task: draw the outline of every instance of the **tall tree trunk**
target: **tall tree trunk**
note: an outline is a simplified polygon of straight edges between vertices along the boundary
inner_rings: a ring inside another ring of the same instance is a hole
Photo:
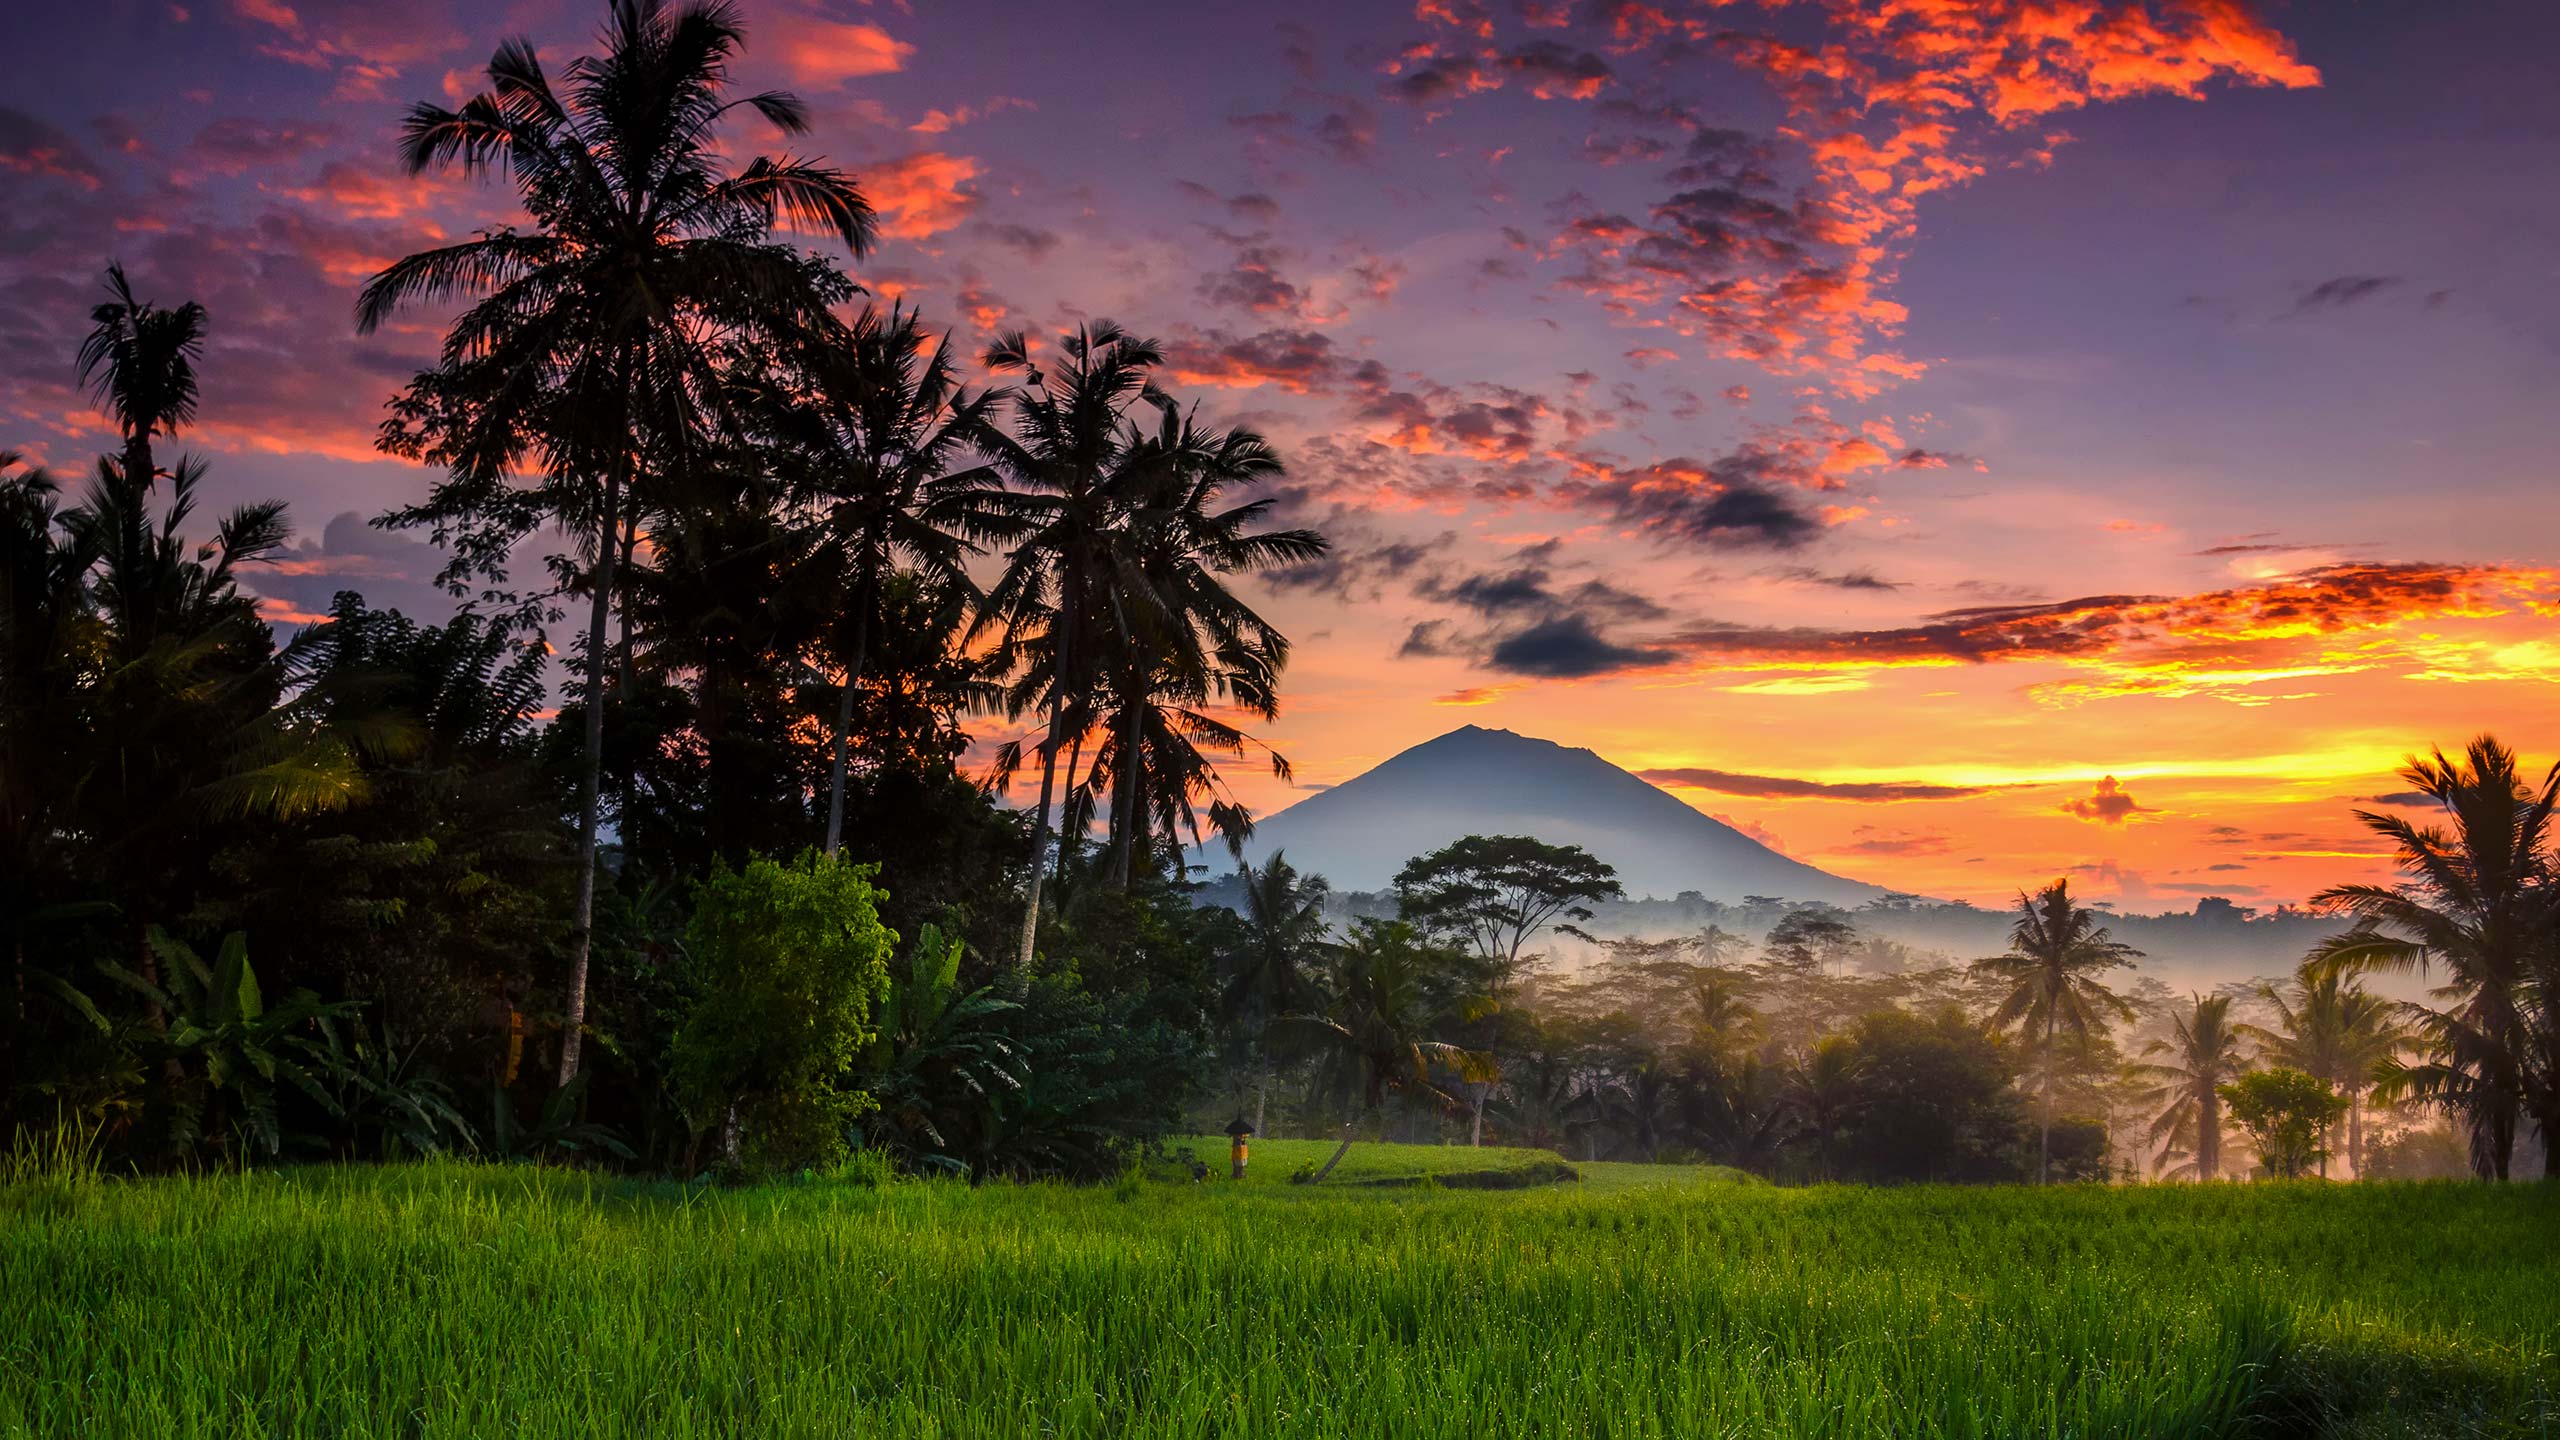
[[[1057,751],[1064,711],[1062,696],[1052,694],[1049,734],[1043,746],[1042,783],[1015,967],[1026,973],[1033,961],[1042,887],[1048,869],[1051,834],[1050,810],[1057,767]]]
[[[1114,811],[1111,827],[1114,845],[1113,884],[1125,891],[1131,883],[1136,845],[1135,798],[1139,783],[1139,733],[1135,718],[1124,718],[1120,747],[1120,762],[1115,780]],[[1134,716],[1136,707],[1124,699],[1124,716]]]
[[[1071,860],[1088,836],[1090,815],[1088,811],[1086,822],[1076,827],[1075,844],[1071,844],[1065,820],[1075,802],[1074,798],[1082,768],[1083,733],[1080,729],[1070,742],[1066,769],[1066,796],[1061,800],[1056,861],[1053,868],[1053,876],[1063,884]]]
[[[2049,1008],[2043,1040],[2044,1070],[2040,1111],[2040,1151],[2038,1181],[2039,1186],[2049,1183],[2050,1143],[2055,1075],[2054,1044],[2054,1014]]]
[[[619,513],[628,453],[620,449],[608,470],[598,536],[599,546],[587,634],[585,698],[585,751],[580,777],[580,823],[577,856],[577,894],[571,937],[571,969],[557,1083],[564,1088],[579,1074],[593,923],[604,730],[605,678],[609,657],[607,643],[619,534]]]
[[[625,746],[625,758],[617,779],[619,792],[618,838],[627,867],[632,851],[632,817],[636,811],[638,747]],[[628,706],[636,692],[634,624],[630,605],[621,606],[619,641],[617,647],[617,703]],[[624,516],[619,562],[624,577],[631,573],[637,538],[637,515]]]
[[[831,758],[828,809],[825,836],[825,853],[832,858],[840,849],[848,766],[849,728],[852,717],[854,695],[866,658],[870,606],[866,598],[855,619],[855,630],[840,691]]]
[[[2364,1178],[2364,1163],[2362,1139],[2360,1092],[2349,1092],[2348,1098],[2349,1104],[2347,1117],[2348,1135],[2348,1158],[2350,1178],[2360,1180]]]
[[[1254,1128],[1257,1135],[1266,1134],[1267,1103],[1272,1075],[1267,1057],[1261,1067],[1256,1092],[1256,1106],[1254,1118]]]
[[[2199,1096],[2197,1148],[2198,1174],[2201,1181],[2210,1182],[2218,1179],[2220,1168],[2221,1136],[2218,1095],[2209,1083]]]
[[[1492,1085],[1488,1082],[1475,1081],[1469,1083],[1471,1106],[1470,1135],[1469,1146],[1480,1148],[1485,1108]]]

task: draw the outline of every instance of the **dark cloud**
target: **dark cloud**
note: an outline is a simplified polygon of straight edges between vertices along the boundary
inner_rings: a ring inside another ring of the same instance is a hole
[[[2359,797],[2363,801],[2396,807],[2431,808],[2438,806],[2440,802],[2433,796],[2423,791],[2403,791]]]
[[[1651,769],[1639,772],[1640,777],[1656,784],[1708,790],[1720,793],[1769,798],[1808,798],[1870,803],[1962,799],[1993,793],[2010,787],[1993,785],[1957,786],[1918,782],[1824,782],[1794,777],[1763,775],[1693,767]]]
[[[2294,313],[2341,308],[2360,302],[2404,283],[2401,276],[2343,275],[2320,282],[2299,295],[2294,306]]]
[[[1833,574],[1824,572],[1808,566],[1793,566],[1774,572],[1781,578],[1804,584],[1816,585],[1851,591],[1892,592],[1906,588],[1907,582],[1888,581],[1865,569]]]
[[[42,120],[14,108],[0,106],[0,173],[63,179],[94,189],[102,182],[98,169],[75,139]]]
[[[1567,482],[1559,491],[1566,503],[1600,510],[1614,521],[1669,541],[1717,546],[1756,546],[1792,550],[1810,541],[1823,527],[1786,491],[1765,478],[1770,468],[1749,448],[1706,464],[1682,457],[1613,473],[1604,480]]]
[[[1338,543],[1317,560],[1264,574],[1264,582],[1282,589],[1332,596],[1347,602],[1374,600],[1382,594],[1386,585],[1411,577],[1437,551],[1454,541],[1454,536],[1443,536],[1438,542]]]
[[[1588,50],[1578,50],[1551,40],[1540,40],[1507,52],[1499,63],[1515,78],[1526,84],[1534,95],[1544,99],[1592,99],[1610,81],[1612,73],[1608,63]]]
[[[1538,678],[1573,679],[1669,664],[1675,657],[1672,651],[1620,644],[1602,636],[1588,616],[1567,613],[1499,639],[1486,654],[1485,663],[1496,670]]]
[[[1051,231],[1023,224],[1007,223],[979,223],[972,228],[995,243],[1020,254],[1027,260],[1036,263],[1046,258],[1060,243],[1060,237]]]
[[[1202,298],[1212,303],[1236,307],[1267,315],[1298,315],[1306,305],[1306,292],[1280,275],[1279,268],[1288,257],[1274,247],[1257,244],[1242,245],[1226,269],[1202,276],[1197,288]]]

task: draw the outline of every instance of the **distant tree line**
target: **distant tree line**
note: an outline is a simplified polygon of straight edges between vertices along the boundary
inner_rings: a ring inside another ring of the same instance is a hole
[[[1861,933],[1861,913],[1762,897],[1731,912],[1775,917],[1759,935],[1712,923],[1689,937],[1602,941],[1603,959],[1576,971],[1543,965],[1530,944],[1551,920],[1568,929],[1617,892],[1613,873],[1581,850],[1520,837],[1470,837],[1406,867],[1389,897],[1396,915],[1358,914],[1340,935],[1326,921],[1328,887],[1274,855],[1234,887],[1251,957],[1228,985],[1233,1089],[1251,1091],[1257,1127],[1267,1125],[1276,1084],[1285,1122],[1317,1135],[1349,1118],[1372,1134],[1551,1147],[1586,1159],[1702,1160],[1792,1180],[1932,1181],[2509,1176],[2519,1153],[2553,1164],[2555,1020],[2560,1020],[2560,862],[2548,834],[2555,780],[2523,784],[2511,752],[2483,737],[2462,758],[2413,761],[2405,778],[2441,809],[2439,826],[2369,811],[2359,819],[2395,844],[2401,884],[2339,887],[2316,898],[2332,927],[2290,978],[2178,998],[2153,979],[2113,980],[2141,957],[2060,882],[2018,898],[2006,953],[1965,961]],[[2398,1002],[2362,988],[2360,975],[2421,970],[2438,982],[2427,1002]]]

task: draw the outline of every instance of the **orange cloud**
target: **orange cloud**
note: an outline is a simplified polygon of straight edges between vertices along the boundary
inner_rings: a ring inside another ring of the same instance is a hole
[[[2091,822],[2112,825],[2121,825],[2132,815],[2150,808],[2138,804],[2113,775],[2107,775],[2097,782],[2090,794],[2065,801],[2058,808],[2063,812]]]
[[[873,165],[857,172],[858,183],[879,215],[881,234],[892,239],[921,239],[954,228],[969,218],[979,201],[971,182],[981,171],[975,158],[925,150]]]
[[[830,87],[851,79],[898,72],[916,46],[897,40],[881,27],[872,24],[837,22],[805,14],[787,14],[774,23],[777,56],[795,81],[803,86]]]

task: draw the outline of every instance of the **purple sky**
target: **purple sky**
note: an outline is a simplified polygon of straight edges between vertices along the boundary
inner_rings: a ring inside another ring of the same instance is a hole
[[[798,89],[821,119],[797,149],[856,171],[888,223],[862,278],[978,344],[992,330],[1113,317],[1170,345],[1177,392],[1284,445],[1298,511],[1337,536],[1338,562],[1262,592],[1302,644],[1279,740],[1317,785],[1469,720],[1590,746],[1632,768],[1723,777],[1679,793],[1828,868],[1934,893],[1994,895],[2065,868],[2129,905],[2288,898],[2371,863],[2344,812],[2405,750],[2497,726],[2534,754],[2554,693],[2551,463],[2560,145],[2560,8],[2536,3],[1917,0],[1775,4],[836,5],[749,0],[747,82]],[[258,584],[280,621],[323,608],[336,587],[435,613],[431,551],[361,523],[423,484],[410,467],[365,458],[382,402],[434,345],[434,323],[357,338],[352,291],[382,261],[510,216],[503,190],[394,174],[390,137],[408,101],[462,97],[501,36],[530,34],[555,66],[588,42],[590,5],[119,3],[11,8],[0,28],[16,69],[0,118],[0,442],[74,470],[102,444],[69,365],[105,260],[121,257],[147,296],[203,299],[215,326],[200,430],[217,497],[291,500],[305,553]],[[1287,786],[1241,781],[1258,806],[1287,804]],[[741,157],[777,141],[741,122]]]

